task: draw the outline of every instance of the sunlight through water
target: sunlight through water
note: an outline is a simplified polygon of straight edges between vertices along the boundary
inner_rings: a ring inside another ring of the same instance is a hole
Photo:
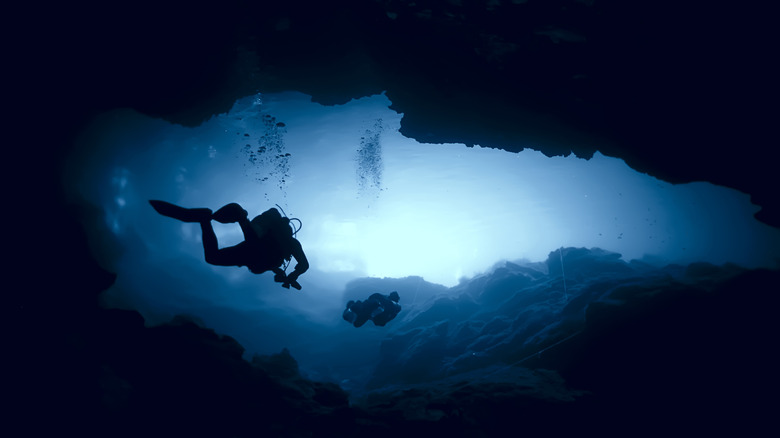
[[[448,286],[485,271],[499,261],[521,259],[539,261],[561,246],[598,247],[623,254],[623,258],[685,263],[693,261],[734,262],[748,266],[772,265],[777,258],[778,233],[751,217],[757,209],[742,192],[703,183],[672,185],[629,169],[623,161],[598,154],[588,161],[571,156],[550,158],[528,148],[520,153],[454,144],[421,144],[398,133],[403,115],[389,109],[390,101],[382,94],[335,106],[314,104],[307,95],[293,92],[254,96],[237,101],[233,109],[195,128],[176,126],[126,110],[116,111],[98,117],[82,139],[83,148],[70,177],[83,197],[105,208],[107,224],[120,240],[128,236],[143,241],[154,256],[203,258],[198,227],[159,218],[145,201],[158,198],[187,207],[217,207],[237,201],[254,216],[278,204],[288,216],[300,218],[304,226],[298,235],[315,273],[346,278],[423,276],[426,280]],[[239,227],[217,226],[221,246],[237,244],[242,238]],[[236,269],[217,268],[234,276]]]

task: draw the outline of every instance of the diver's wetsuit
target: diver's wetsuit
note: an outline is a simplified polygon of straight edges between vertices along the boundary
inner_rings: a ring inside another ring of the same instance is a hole
[[[267,223],[274,217],[282,218],[276,209],[271,209],[249,222],[246,210],[236,203],[228,204],[212,214],[211,210],[203,208],[189,209],[162,201],[153,200],[149,202],[160,214],[187,222],[197,222],[201,224],[204,253],[206,262],[217,266],[246,266],[253,273],[260,274],[270,270],[276,274],[275,280],[284,283],[285,288],[291,285],[299,289],[297,278],[309,269],[309,265],[299,241],[290,235],[283,235]],[[222,223],[239,223],[245,240],[234,246],[219,248],[217,238],[211,223],[212,219]],[[297,263],[293,272],[286,276],[281,267],[290,256],[295,257]]]
[[[397,302],[399,298],[397,292],[390,293],[394,299],[378,293],[374,293],[365,301],[349,301],[343,314],[343,319],[351,323],[356,327],[360,327],[370,320],[377,326],[384,326],[400,312],[401,307]]]

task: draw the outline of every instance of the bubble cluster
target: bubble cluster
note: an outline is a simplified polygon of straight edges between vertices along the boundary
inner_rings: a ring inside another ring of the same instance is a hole
[[[374,121],[373,125],[366,130],[360,141],[360,145],[356,155],[356,171],[358,190],[359,196],[378,196],[382,188],[382,178],[383,166],[381,140],[381,135],[383,131],[383,124],[381,118]]]
[[[243,139],[245,143],[241,150],[245,157],[245,170],[247,175],[265,186],[265,198],[269,199],[269,189],[277,189],[286,197],[285,188],[290,176],[290,166],[289,161],[291,154],[286,151],[284,137],[287,131],[285,123],[277,121],[275,117],[268,114],[264,114],[258,117],[260,123],[259,138],[254,139],[252,134],[248,132],[243,133]],[[241,136],[241,131],[236,133]]]

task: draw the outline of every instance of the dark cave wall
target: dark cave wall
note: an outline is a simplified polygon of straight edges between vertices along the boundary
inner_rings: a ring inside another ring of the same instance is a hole
[[[129,314],[123,320],[98,308],[95,294],[109,286],[114,277],[95,263],[84,246],[85,238],[69,218],[80,217],[63,203],[58,168],[81,129],[95,113],[124,106],[180,124],[194,125],[230,108],[236,98],[260,91],[298,90],[311,94],[316,101],[332,105],[386,90],[395,110],[404,113],[403,133],[421,141],[474,143],[505,148],[528,141],[549,155],[573,152],[586,158],[596,150],[625,159],[634,168],[673,182],[705,180],[744,190],[765,208],[758,217],[775,226],[780,225],[778,201],[773,189],[775,164],[765,156],[772,150],[768,102],[777,101],[777,69],[769,64],[775,41],[768,5],[739,10],[733,5],[697,2],[528,1],[503,3],[493,11],[485,3],[457,2],[344,1],[319,4],[230,0],[206,7],[188,2],[140,0],[131,2],[9,5],[5,11],[16,26],[8,28],[10,109],[6,162],[15,169],[2,175],[12,224],[23,223],[26,232],[10,232],[11,272],[25,280],[10,290],[7,310],[12,355],[9,394],[15,402],[11,414],[24,427],[86,428],[102,436],[106,430],[91,415],[130,401],[123,360],[143,360],[133,352],[168,349],[162,335],[148,338]],[[714,360],[727,359],[716,370],[738,364],[758,390],[747,391],[738,372],[724,383],[713,371],[697,375],[696,387],[749,399],[762,391],[763,375],[771,378],[766,388],[777,387],[766,347],[773,331],[767,298],[759,293],[776,284],[776,277],[734,286],[734,293],[749,292],[739,318],[709,321],[728,345],[711,340],[695,347]],[[405,422],[395,412],[366,414],[349,410],[338,388],[320,388],[306,381],[290,391],[236,358],[239,348],[228,340],[215,341],[207,329],[170,328],[171,345],[193,338],[226,361],[213,365],[243,384],[246,378],[271,395],[249,403],[275,403],[282,392],[291,405],[311,408],[306,415],[336,429],[335,421],[365,416],[358,429],[390,436],[386,425]],[[643,357],[653,356],[636,343],[629,346],[637,361],[610,362],[630,340],[625,333],[613,330],[614,338],[595,337],[586,363],[567,372],[572,380],[597,369],[609,391],[629,391],[606,377],[611,371],[630,378]],[[479,426],[454,410],[447,423],[409,422],[404,430],[434,430],[448,424],[455,430]],[[540,423],[579,431],[581,424],[560,422],[566,411],[559,406],[541,407]],[[102,349],[102,335],[123,334],[129,339],[144,338],[149,342],[109,351]],[[205,415],[200,422],[186,424],[185,432],[222,427]],[[256,424],[244,423],[227,429],[253,435]],[[743,345],[733,342],[756,328],[763,332]],[[107,413],[131,422],[134,411]],[[154,378],[181,377],[173,367]],[[171,417],[171,431],[189,411]],[[652,340],[654,335],[639,327],[633,332]],[[758,408],[749,419],[770,418]],[[690,355],[683,339],[673,347]],[[490,420],[505,421],[513,417],[496,417],[480,410]],[[704,414],[690,424],[708,426]],[[714,303],[713,308],[730,309],[729,303]],[[93,329],[114,326],[99,336]],[[754,399],[747,406],[770,406]],[[588,416],[596,430],[604,424]],[[155,389],[148,387],[144,395],[154,398]],[[733,147],[739,154],[722,152]]]
[[[66,147],[86,120],[97,111],[126,106],[179,124],[194,125],[229,109],[236,98],[254,93],[295,89],[326,105],[385,91],[396,110],[403,113],[402,133],[423,142],[454,142],[516,150],[527,146],[553,156],[571,152],[588,158],[596,151],[624,159],[632,168],[674,183],[704,180],[746,191],[764,209],[756,215],[767,224],[780,225],[777,200],[772,191],[774,164],[768,158],[772,113],[766,106],[778,96],[770,54],[775,42],[767,6],[737,8],[732,5],[700,2],[537,1],[471,2],[342,1],[323,3],[231,0],[215,6],[177,1],[101,3],[88,2],[77,5],[46,4],[36,11],[21,10],[11,16],[26,18],[10,55],[19,57],[20,108],[35,111],[37,97],[56,104],[60,112],[47,130],[52,135],[43,146],[56,152]]]
[[[575,299],[567,306],[585,312],[584,329],[575,337],[531,356],[519,366],[516,348],[499,351],[504,357],[468,372],[448,376],[428,347],[444,346],[448,328],[463,320],[465,330],[453,330],[453,339],[468,342],[479,328],[491,337],[509,327],[492,321],[473,327],[474,312],[491,315],[498,310],[514,316],[537,298],[549,299],[549,294],[534,291],[534,283],[555,283],[559,274],[553,268],[548,276],[510,263],[486,277],[463,285],[460,303],[442,303],[441,299],[407,323],[409,332],[387,339],[384,361],[398,372],[425,373],[429,378],[403,384],[389,378],[383,390],[358,400],[334,384],[308,380],[300,375],[296,360],[287,352],[243,360],[244,348],[230,336],[222,335],[179,316],[169,323],[147,328],[138,312],[97,307],[97,294],[111,285],[115,277],[99,267],[89,253],[79,222],[62,220],[62,248],[68,248],[66,262],[50,273],[20,285],[25,293],[13,303],[9,395],[11,427],[32,435],[67,430],[86,436],[326,436],[391,436],[436,433],[457,436],[504,436],[508,428],[533,437],[586,431],[608,436],[676,431],[759,434],[772,425],[772,405],[765,396],[778,391],[777,360],[772,348],[776,330],[773,313],[779,304],[771,286],[777,284],[779,272],[702,264],[664,268],[683,277],[641,275],[649,267],[624,264],[612,252],[567,248],[569,276],[583,269],[596,287],[581,288],[581,294],[604,293],[609,299],[587,306]],[[376,367],[375,377],[387,376],[387,367]],[[548,264],[552,268],[559,261],[552,252]],[[571,281],[570,290],[579,289],[578,281]]]

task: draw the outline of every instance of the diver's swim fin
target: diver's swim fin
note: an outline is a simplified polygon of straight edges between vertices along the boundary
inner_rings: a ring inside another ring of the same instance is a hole
[[[150,200],[149,202],[154,209],[161,215],[173,218],[185,222],[202,222],[211,220],[212,212],[209,208],[184,208],[168,202],[157,200]]]

